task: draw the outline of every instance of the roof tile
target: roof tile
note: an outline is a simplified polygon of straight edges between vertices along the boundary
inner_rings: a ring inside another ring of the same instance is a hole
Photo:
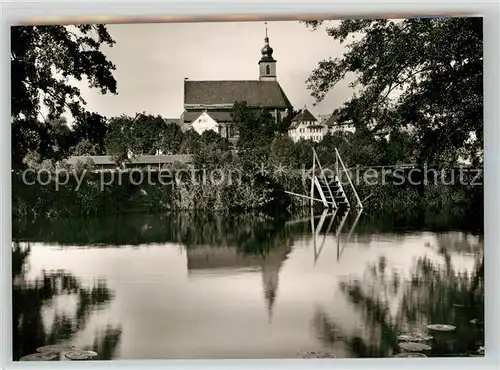
[[[285,108],[292,108],[291,104],[277,81],[243,80],[245,81],[196,81],[184,80],[184,105],[204,105],[227,104],[233,104],[237,101],[246,101],[249,106],[254,107]]]

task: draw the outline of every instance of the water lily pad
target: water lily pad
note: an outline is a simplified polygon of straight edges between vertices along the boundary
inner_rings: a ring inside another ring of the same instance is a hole
[[[39,352],[35,352],[37,353],[30,354],[21,358],[20,357],[20,361],[52,361],[58,358],[58,353],[52,352],[45,352],[41,353]]]
[[[65,356],[66,357],[71,360],[87,360],[97,356],[97,353],[93,351],[83,350],[73,350],[66,353]]]
[[[49,345],[37,348],[36,350],[37,352],[48,353],[59,353],[74,350],[75,346],[68,344],[57,344],[53,345]]]
[[[397,354],[394,356],[392,357],[405,358],[422,358],[427,357],[425,354],[413,352],[412,353],[406,352],[405,353],[401,353]]]
[[[414,352],[428,351],[431,350],[431,347],[425,344],[412,342],[401,342],[403,343],[399,343],[399,347],[405,351]]]
[[[456,327],[452,325],[440,324],[434,324],[430,325],[427,325],[427,329],[437,331],[448,332],[453,331],[457,328]]]
[[[397,339],[398,341],[409,342],[413,342],[428,341],[433,339],[433,336],[428,335],[421,333],[413,333],[409,334],[403,334],[398,336]]]

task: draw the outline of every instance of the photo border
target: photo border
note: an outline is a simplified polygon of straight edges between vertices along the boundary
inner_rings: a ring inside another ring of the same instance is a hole
[[[146,368],[159,369],[168,366],[214,368],[229,367],[233,368],[274,367],[286,369],[297,368],[329,368],[333,366],[346,369],[377,368],[391,369],[425,367],[461,368],[482,367],[498,367],[500,363],[500,335],[498,289],[500,285],[499,272],[500,229],[499,114],[499,24],[499,5],[497,1],[465,2],[454,0],[381,2],[377,1],[285,1],[269,0],[265,2],[255,1],[116,1],[94,2],[66,1],[40,2],[18,0],[14,2],[2,3],[1,51],[5,54],[0,69],[2,85],[1,111],[10,122],[10,83],[10,68],[9,63],[10,45],[9,26],[17,24],[94,22],[111,23],[186,21],[246,21],[316,19],[320,18],[337,19],[368,17],[396,18],[429,15],[440,16],[483,16],[484,22],[484,88],[484,154],[485,176],[484,195],[485,199],[484,236],[486,254],[485,289],[485,319],[487,323],[485,333],[485,358],[374,359],[326,359],[307,361],[299,360],[147,360],[133,361],[129,360],[77,363],[72,362],[32,363],[12,362],[12,331],[11,242],[11,177],[7,176],[0,181],[1,236],[3,243],[1,263],[2,322],[1,355],[2,368],[77,368],[84,366],[100,369],[116,366],[123,368]],[[1,127],[1,173],[11,172],[11,154],[10,125],[4,123]]]

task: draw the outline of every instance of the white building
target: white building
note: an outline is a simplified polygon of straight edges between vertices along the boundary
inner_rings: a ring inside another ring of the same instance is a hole
[[[316,142],[320,142],[328,131],[328,126],[324,123],[320,123],[305,107],[298,115],[294,117],[288,130],[288,134],[291,139],[296,142],[302,139],[307,140],[311,140]]]
[[[203,134],[203,132],[211,130],[217,133],[219,133],[219,125],[217,121],[207,112],[203,112],[195,119],[190,124],[191,128],[199,134]]]
[[[326,119],[322,121],[326,125],[327,129],[327,132],[331,134],[332,136],[334,133],[345,132],[350,132],[354,133],[355,132],[355,128],[353,124],[349,122],[347,122],[339,123],[339,116],[334,113],[333,113]]]

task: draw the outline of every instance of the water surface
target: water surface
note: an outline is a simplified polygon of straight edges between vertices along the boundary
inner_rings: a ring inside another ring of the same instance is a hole
[[[94,220],[62,220],[44,224],[20,225],[14,246],[14,360],[33,352],[38,346],[56,343],[69,343],[97,351],[99,359],[208,359],[231,358],[294,358],[310,352],[325,352],[337,357],[389,357],[399,352],[397,335],[417,330],[424,331],[427,324],[451,324],[458,328],[444,340],[432,340],[429,356],[470,355],[484,342],[481,325],[470,324],[470,320],[483,321],[483,242],[481,236],[457,229],[433,230],[421,225],[396,225],[365,215],[351,214],[344,220],[321,213],[285,219],[259,215],[230,217],[175,215],[166,216],[140,215]]]

